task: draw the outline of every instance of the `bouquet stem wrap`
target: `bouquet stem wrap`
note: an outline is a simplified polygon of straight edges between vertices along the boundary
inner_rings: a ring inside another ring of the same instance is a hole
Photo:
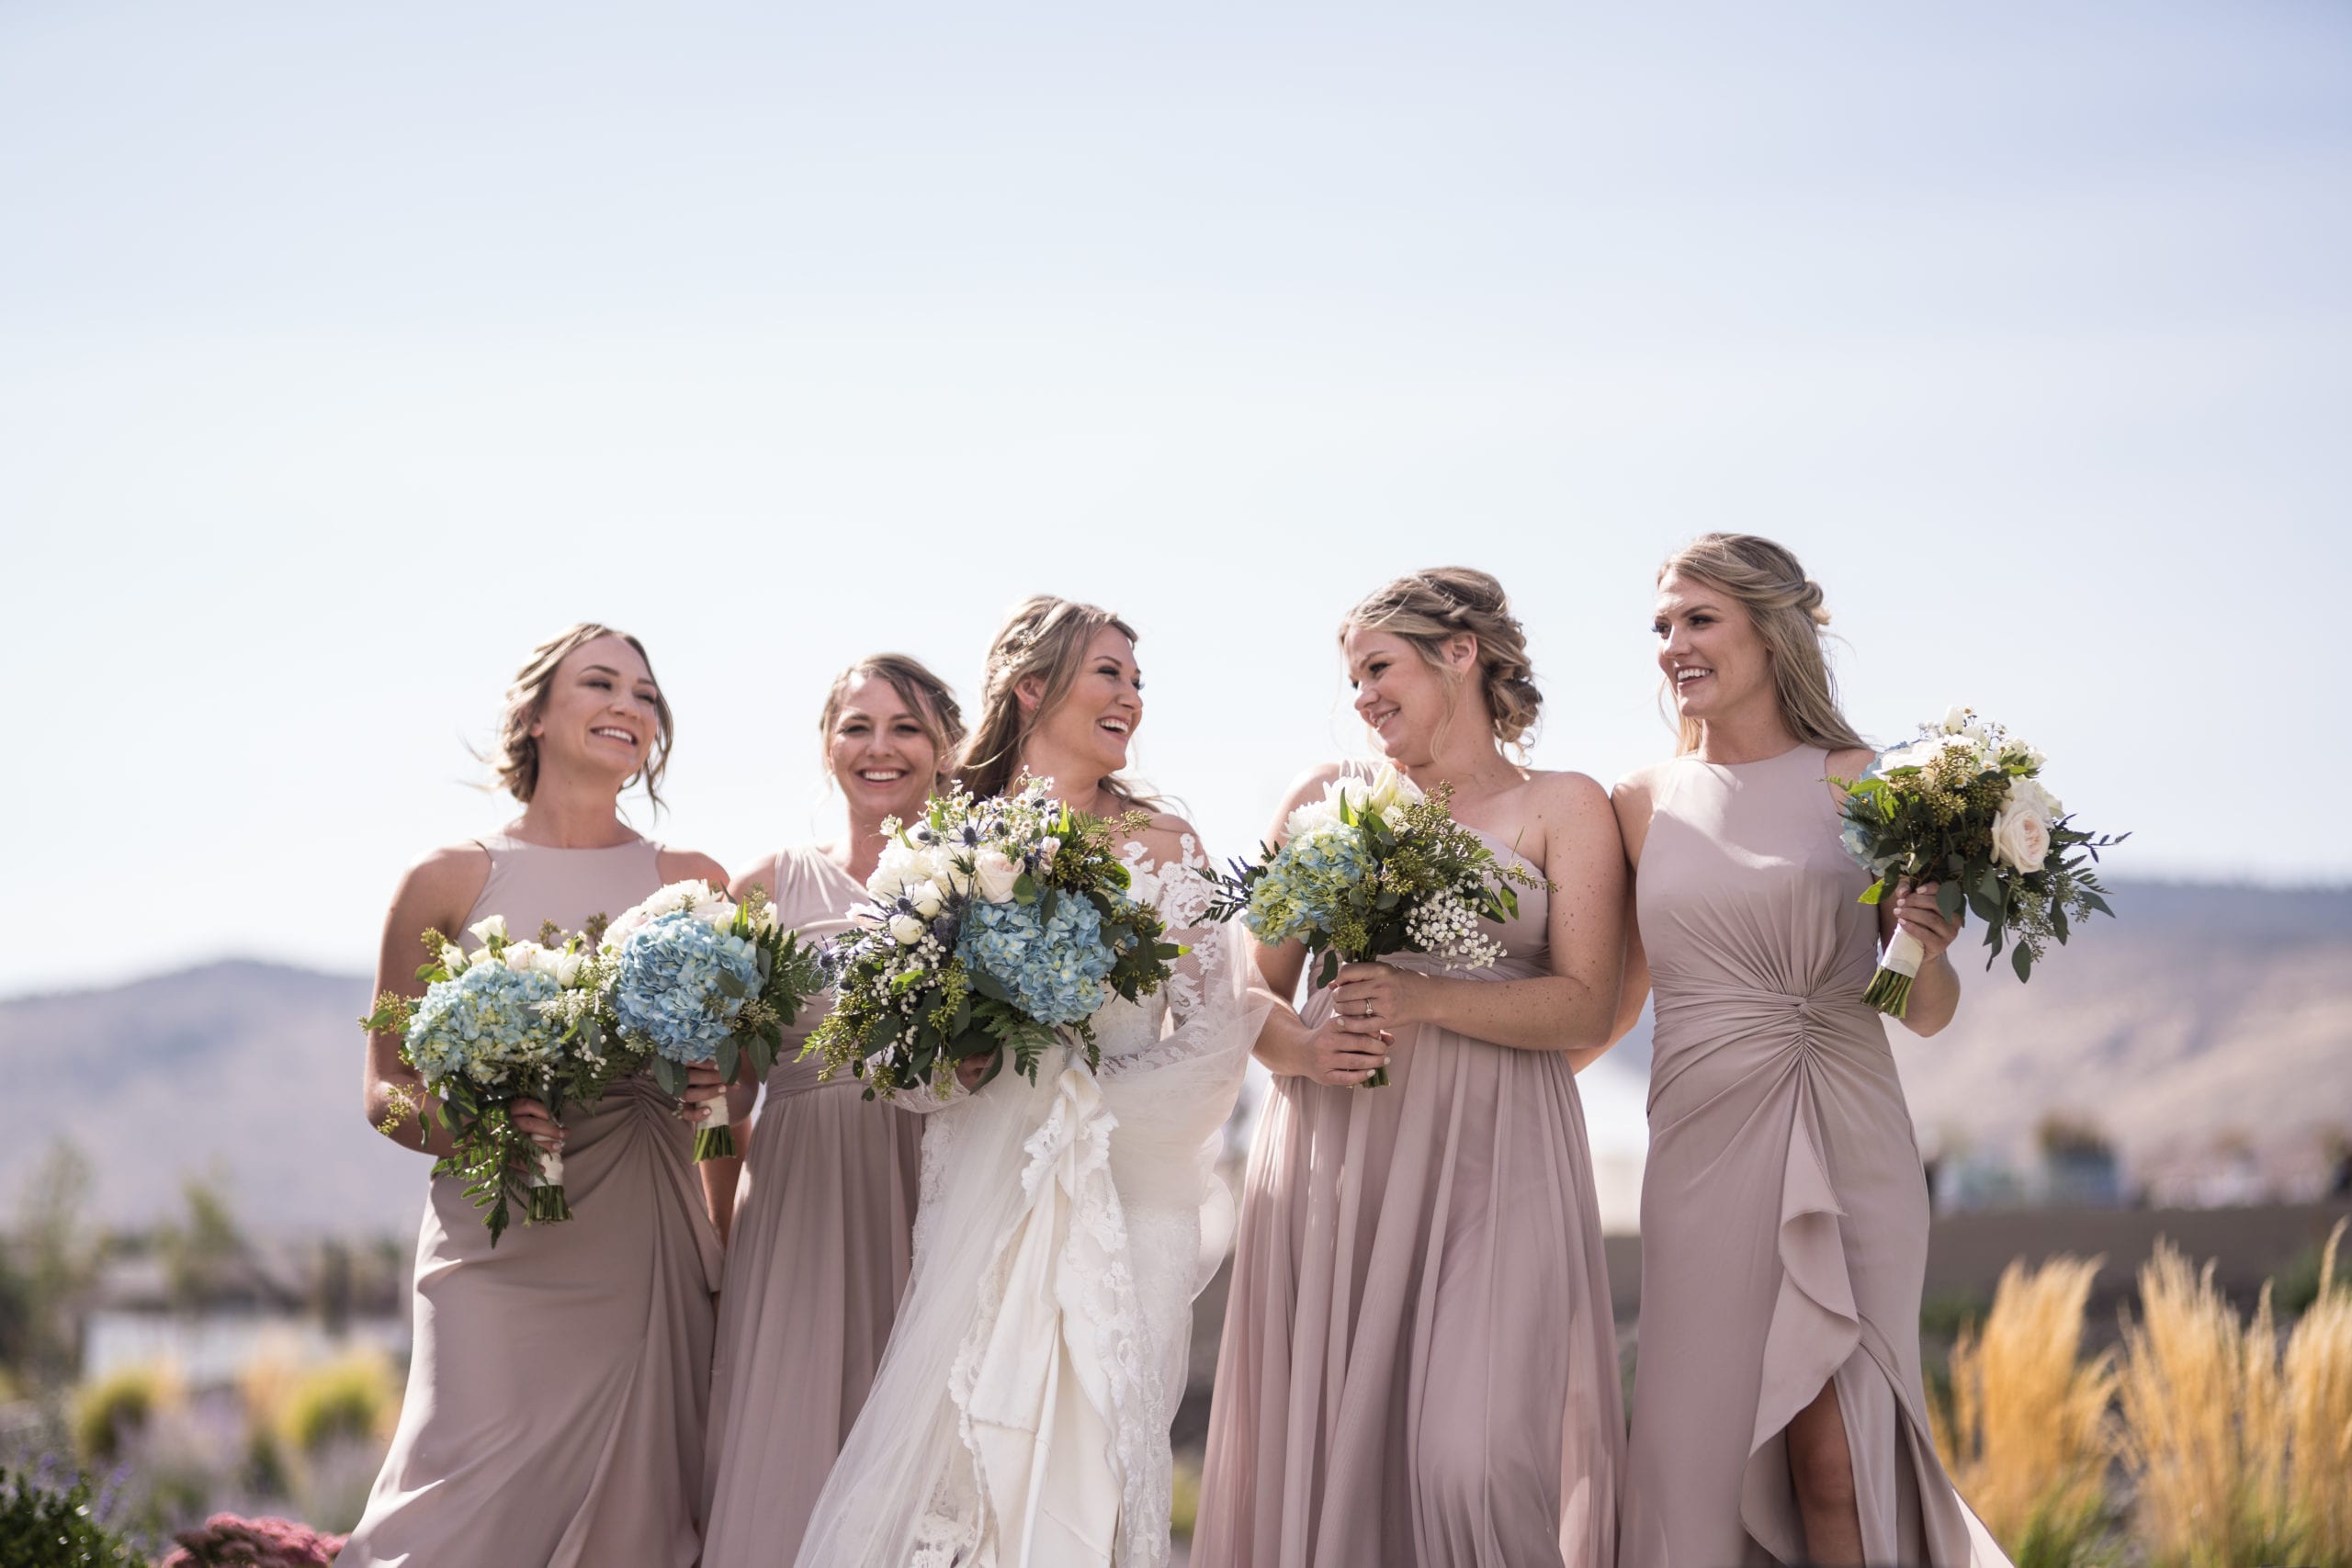
[[[734,1158],[738,1153],[724,1092],[705,1103],[708,1111],[707,1117],[699,1126],[695,1137],[694,1158],[697,1162],[718,1158]]]
[[[1926,956],[1924,946],[1907,931],[1898,927],[1886,945],[1879,965],[1864,993],[1863,1000],[1878,1010],[1899,1020],[1905,1017],[1914,982]]]
[[[563,1161],[560,1151],[543,1150],[537,1154],[537,1168],[531,1179],[526,1218],[529,1223],[569,1221],[572,1216],[566,1199],[563,1184]]]

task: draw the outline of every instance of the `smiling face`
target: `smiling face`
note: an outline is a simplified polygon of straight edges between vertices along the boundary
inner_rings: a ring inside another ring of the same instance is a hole
[[[889,815],[910,819],[920,813],[935,784],[941,760],[924,716],[915,711],[888,679],[875,673],[844,692],[827,737],[828,765],[856,818],[875,820]]]
[[[1450,718],[1462,698],[1462,683],[1477,666],[1477,639],[1464,633],[1437,645],[1442,663],[1433,665],[1414,642],[1388,630],[1358,626],[1348,627],[1341,644],[1349,678],[1355,690],[1353,707],[1373,733],[1386,758],[1403,767],[1430,764]]]
[[[542,774],[569,773],[610,776],[616,788],[642,771],[660,734],[659,692],[645,660],[623,637],[607,635],[584,643],[565,655],[548,683],[545,704],[528,731],[538,746]]]
[[[1770,653],[1749,614],[1736,599],[1703,579],[1670,572],[1660,581],[1654,616],[1658,662],[1674,694],[1678,714],[1685,720],[1714,724],[1763,708],[1777,710],[1778,699]]]
[[[1096,632],[1068,691],[1032,727],[1026,750],[1038,754],[1070,759],[1099,766],[1098,777],[1107,777],[1126,766],[1131,739],[1143,716],[1142,681],[1131,640],[1114,626],[1106,626]],[[1040,689],[1030,687],[1020,693],[1024,707],[1043,695]]]

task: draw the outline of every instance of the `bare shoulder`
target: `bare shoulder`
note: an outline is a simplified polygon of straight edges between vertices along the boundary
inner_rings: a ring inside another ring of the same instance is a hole
[[[1653,815],[1664,774],[1675,764],[1672,759],[1633,770],[1621,777],[1610,794],[1629,863],[1637,866]]]
[[[740,899],[747,896],[755,886],[773,900],[775,897],[782,880],[781,854],[772,853],[759,857],[746,872],[737,874],[729,885],[729,897]]]
[[[1632,770],[1622,776],[1609,793],[1622,821],[1635,818],[1645,824],[1657,796],[1659,784],[1667,771],[1675,764],[1672,759]]]
[[[1284,827],[1292,814],[1301,806],[1324,797],[1330,785],[1344,776],[1349,769],[1349,763],[1334,760],[1308,769],[1295,778],[1275,812],[1265,841],[1277,846],[1283,841]]]
[[[424,903],[437,908],[454,907],[462,910],[470,908],[486,884],[491,871],[491,852],[477,841],[469,840],[435,848],[420,856],[405,870],[394,899],[397,904]]]
[[[727,872],[715,859],[697,852],[663,847],[658,853],[658,874],[664,885],[684,880],[696,879],[726,886],[730,880]]]
[[[1532,774],[1527,784],[1535,812],[1547,822],[1573,823],[1597,815],[1605,816],[1610,812],[1610,796],[1600,784],[1589,775],[1575,772],[1547,772]]]
[[[1854,748],[1831,752],[1826,759],[1826,771],[1828,781],[1834,792],[1842,798],[1846,792],[1846,786],[1858,780],[1875,760],[1876,753],[1868,748]]]
[[[1341,761],[1332,761],[1312,767],[1296,776],[1286,793],[1283,805],[1283,815],[1310,801],[1323,798],[1331,784],[1347,774],[1350,764]]]

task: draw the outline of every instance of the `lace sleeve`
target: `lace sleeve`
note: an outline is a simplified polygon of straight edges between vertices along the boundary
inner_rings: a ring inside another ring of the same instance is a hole
[[[1214,892],[1204,874],[1209,863],[1192,834],[1185,833],[1174,859],[1156,864],[1147,859],[1147,846],[1132,841],[1125,847],[1132,897],[1157,908],[1167,929],[1167,940],[1186,947],[1161,987],[1167,1003],[1165,1032],[1152,1047],[1103,1061],[1100,1071],[1105,1078],[1122,1078],[1206,1055],[1230,1055],[1247,994],[1246,975],[1237,963],[1229,928],[1206,921]]]

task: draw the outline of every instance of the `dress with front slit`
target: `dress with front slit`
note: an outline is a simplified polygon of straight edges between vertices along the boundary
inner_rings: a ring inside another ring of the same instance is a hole
[[[1924,1171],[1882,1017],[1860,1000],[1876,962],[1876,909],[1858,901],[1869,880],[1844,852],[1825,750],[1804,747],[1760,762],[1727,766],[1680,757],[1663,771],[1637,874],[1637,913],[1657,1003],[1649,1148],[1642,1201],[1643,1302],[1619,1562],[1630,1568],[1700,1568],[1805,1560],[1805,1541],[1786,1453],[1788,1423],[1833,1382],[1850,1445],[1866,1560],[1872,1564],[1996,1564],[2006,1560],[1953,1490],[1930,1440],[1917,1334],[1929,1224]]]

